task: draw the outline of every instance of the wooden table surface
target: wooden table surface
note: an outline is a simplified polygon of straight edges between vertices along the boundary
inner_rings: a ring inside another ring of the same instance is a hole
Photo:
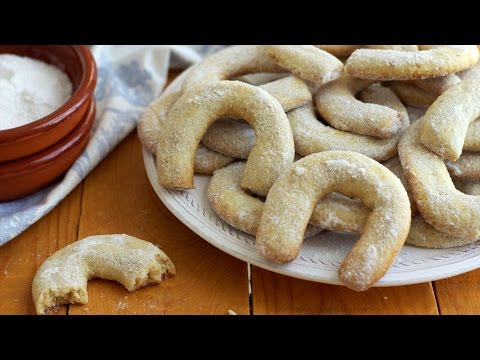
[[[295,279],[251,266],[219,250],[203,240],[173,216],[158,198],[151,186],[144,169],[140,143],[134,131],[99,164],[85,180],[50,213],[19,236],[0,248],[0,314],[35,314],[31,293],[31,283],[36,271],[45,259],[55,251],[79,239],[96,234],[125,233],[144,239],[160,246],[176,265],[178,275],[154,286],[149,286],[131,293],[115,282],[97,279],[90,281],[88,286],[89,302],[85,305],[62,306],[55,314],[226,314],[231,310],[239,314],[480,314],[480,269],[451,278],[417,285],[371,289],[360,294],[341,286],[322,284]],[[170,82],[178,73],[170,73]]]

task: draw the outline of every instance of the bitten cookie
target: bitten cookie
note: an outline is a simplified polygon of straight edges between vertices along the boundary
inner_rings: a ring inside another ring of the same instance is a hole
[[[93,278],[99,278],[117,281],[129,291],[133,291],[147,285],[160,283],[164,279],[175,275],[176,270],[174,265],[165,253],[149,242],[123,234],[117,235],[101,235],[88,237],[67,246],[54,253],[39,268],[33,280],[32,287],[32,294],[37,314],[45,314],[47,310],[63,304],[74,303],[84,304],[88,302],[87,281]]]

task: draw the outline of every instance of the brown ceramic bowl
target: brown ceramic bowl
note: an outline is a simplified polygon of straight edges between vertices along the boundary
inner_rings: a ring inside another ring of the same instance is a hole
[[[0,163],[0,202],[13,200],[30,194],[44,187],[55,180],[66,172],[69,167],[74,163],[86,146],[95,117],[95,101],[92,99],[87,105],[87,111],[77,127],[61,140],[53,145],[35,154],[25,157],[21,159],[8,162]]]
[[[79,45],[0,45],[0,53],[8,53],[35,58],[56,66],[68,75],[73,85],[73,95],[67,102],[54,112],[29,124],[14,128],[0,131],[0,162],[18,159],[30,155],[47,148],[64,137],[77,126],[85,114],[94,92],[97,76],[97,71],[94,59],[88,47]]]

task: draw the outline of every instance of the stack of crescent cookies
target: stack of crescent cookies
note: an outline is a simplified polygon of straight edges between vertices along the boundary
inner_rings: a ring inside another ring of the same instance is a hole
[[[214,211],[233,227],[256,236],[257,249],[267,259],[280,263],[292,261],[297,257],[304,238],[325,230],[362,234],[340,265],[338,277],[350,289],[362,291],[374,285],[392,265],[404,243],[427,248],[446,248],[468,244],[480,239],[480,119],[480,76],[479,51],[476,45],[269,45],[229,47],[207,58],[190,69],[179,91],[164,95],[152,103],[139,120],[138,133],[143,145],[155,155],[159,182],[164,188],[180,190],[194,188],[194,173],[212,175],[206,195]]]

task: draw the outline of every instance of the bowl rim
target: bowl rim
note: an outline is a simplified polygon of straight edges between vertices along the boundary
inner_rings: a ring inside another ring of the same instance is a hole
[[[87,101],[92,96],[95,88],[97,76],[97,67],[93,56],[89,48],[84,45],[52,45],[55,46],[70,46],[80,61],[82,69],[82,76],[79,85],[68,100],[60,107],[53,112],[45,116],[30,123],[10,129],[0,130],[0,143],[5,144],[17,141],[20,139],[27,139],[30,137],[38,136],[38,133],[46,131],[56,126],[62,121],[73,113]]]
[[[67,152],[84,139],[84,137],[89,136],[95,120],[96,114],[96,105],[94,97],[92,96],[86,112],[82,121],[67,135],[58,142],[43,150],[23,158],[2,163],[0,163],[0,178],[12,176],[17,177],[32,172],[41,167],[59,159],[64,156]]]

